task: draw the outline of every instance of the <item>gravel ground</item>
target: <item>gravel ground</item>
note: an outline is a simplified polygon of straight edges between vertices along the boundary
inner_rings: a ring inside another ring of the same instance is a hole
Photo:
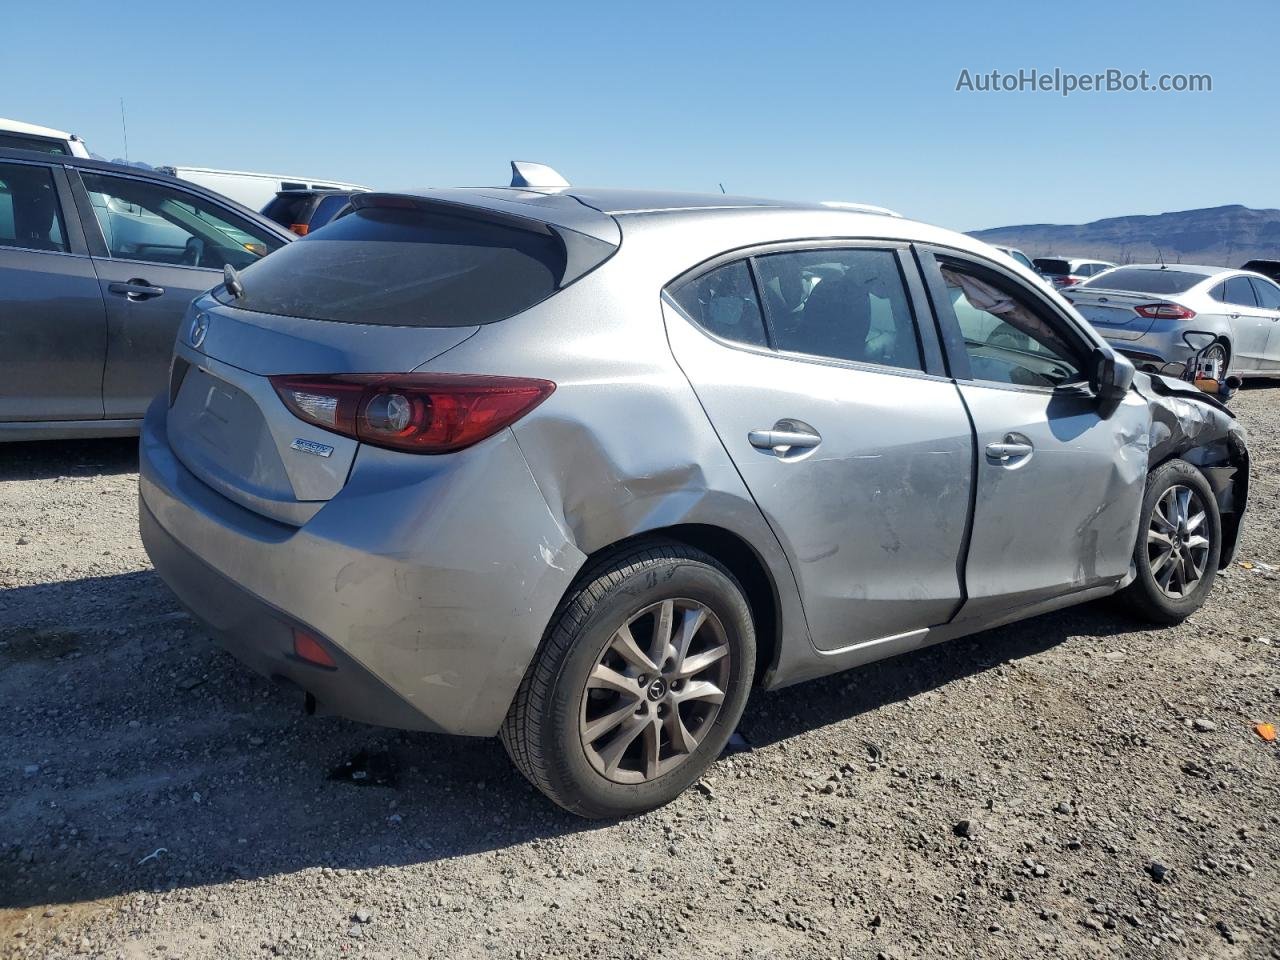
[[[201,635],[153,574],[136,535],[136,460],[131,442],[37,443],[0,450],[0,957],[564,957],[1280,957],[1280,744],[1265,744],[1251,729],[1259,720],[1280,723],[1280,570],[1277,518],[1280,507],[1280,390],[1254,387],[1232,401],[1253,436],[1254,496],[1243,551],[1202,612],[1177,629],[1138,629],[1106,605],[1090,605],[755,699],[741,724],[748,747],[721,760],[699,786],[665,809],[623,823],[589,824],[556,811],[512,771],[498,743],[406,734],[302,715],[298,698],[253,676]]]

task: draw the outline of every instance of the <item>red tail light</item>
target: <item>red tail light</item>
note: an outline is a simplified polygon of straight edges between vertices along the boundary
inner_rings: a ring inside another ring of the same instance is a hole
[[[289,226],[289,230],[300,236],[306,236],[309,231],[309,224],[295,223]]]
[[[554,383],[540,379],[471,375],[391,374],[356,374],[325,376],[294,375],[270,377],[273,387],[292,413],[306,422],[369,444],[415,453],[440,454],[461,450],[497,433],[532,410],[556,389]]]
[[[1195,312],[1178,304],[1166,303],[1153,303],[1134,307],[1135,312],[1144,318],[1155,319],[1191,319],[1196,316]]]
[[[1078,284],[1082,278],[1071,276],[1063,276],[1065,277],[1055,278],[1055,282],[1062,286],[1069,286]]]

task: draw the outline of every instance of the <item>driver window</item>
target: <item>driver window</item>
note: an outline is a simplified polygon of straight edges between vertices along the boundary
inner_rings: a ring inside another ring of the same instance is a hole
[[[241,269],[283,245],[280,240],[252,224],[234,217],[197,195],[158,184],[82,171],[81,175],[110,256],[123,259],[221,270],[226,264]]]
[[[1075,350],[1033,306],[1018,293],[949,264],[940,264],[942,277],[965,343],[973,379],[1023,386],[1051,388],[1080,378],[1082,374]]]

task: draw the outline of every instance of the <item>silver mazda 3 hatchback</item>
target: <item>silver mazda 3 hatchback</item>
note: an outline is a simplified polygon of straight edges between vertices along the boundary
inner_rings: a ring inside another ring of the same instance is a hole
[[[753,688],[779,687],[1117,591],[1139,616],[1174,623],[1199,608],[1236,544],[1246,499],[1248,456],[1243,434],[1226,408],[1180,382],[1135,373],[1055,292],[992,248],[962,235],[846,204],[797,204],[725,197],[528,186],[520,187],[356,195],[353,212],[235,276],[194,303],[176,345],[169,390],[149,408],[141,443],[141,532],[156,569],[211,634],[253,669],[303,688],[309,706],[379,725],[501,738],[518,768],[554,802],[585,817],[622,816],[666,803],[697,779],[723,749]]]

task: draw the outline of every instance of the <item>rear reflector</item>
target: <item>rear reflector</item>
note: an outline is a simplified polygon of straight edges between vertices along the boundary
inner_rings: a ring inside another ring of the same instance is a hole
[[[442,454],[464,449],[502,430],[535,408],[555,390],[555,383],[540,379],[469,375],[383,374],[295,375],[270,377],[271,383],[285,405],[298,418],[319,427],[372,445],[421,454]]]
[[[1143,317],[1151,319],[1191,319],[1196,316],[1195,312],[1178,304],[1166,303],[1153,303],[1134,307],[1135,312]]]
[[[310,634],[302,630],[295,628],[293,632],[294,652],[298,658],[312,664],[331,669],[336,669],[336,662],[320,641]]]

